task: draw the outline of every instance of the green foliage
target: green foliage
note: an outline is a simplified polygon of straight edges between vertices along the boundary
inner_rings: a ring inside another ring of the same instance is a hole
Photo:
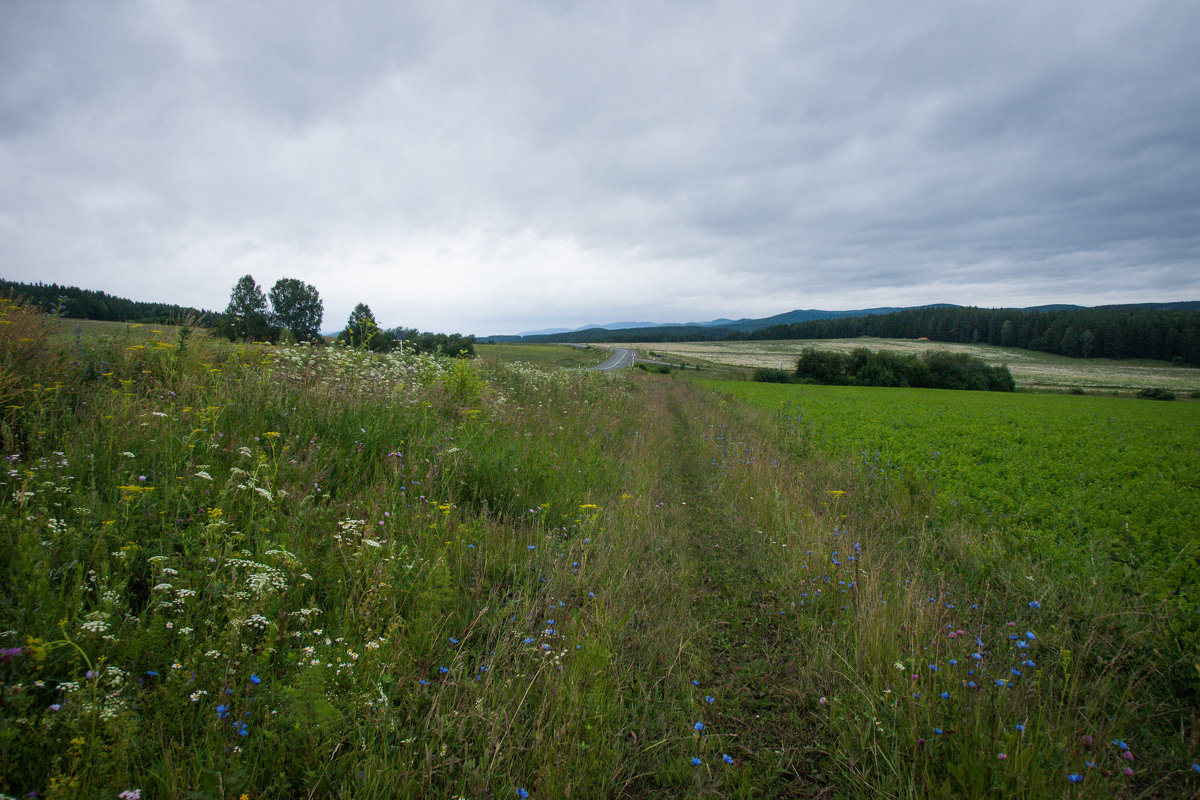
[[[471,335],[464,336],[458,333],[448,334],[405,330],[402,335],[405,350],[410,352],[459,357],[475,357],[475,337]]]
[[[294,341],[317,343],[321,341],[319,331],[323,315],[323,304],[315,287],[294,278],[280,278],[269,291],[269,297],[272,309],[271,318],[274,325],[290,333]]]
[[[1160,456],[1158,490],[1132,436],[1113,439],[1134,406],[1176,432],[1163,452],[1194,450],[1193,404],[1092,406],[1063,472],[1069,476],[1090,448],[1131,445],[1124,477],[1138,491],[1157,491],[1158,518],[1130,518],[1129,590],[1108,584],[1102,548],[1050,533],[1017,530],[944,509],[923,471],[877,470],[821,454],[841,415],[862,424],[887,410],[860,404],[864,389],[743,385],[743,389],[832,399],[833,417],[792,425],[685,381],[658,381],[631,369],[616,375],[344,348],[247,344],[128,328],[113,336],[66,341],[19,378],[30,395],[20,423],[32,434],[7,451],[0,514],[0,794],[108,798],[140,788],[143,797],[516,797],[520,788],[533,797],[1064,796],[1068,771],[1086,772],[1087,797],[1195,796],[1195,746],[1185,735],[1195,704],[1175,680],[1199,554],[1189,545],[1163,570],[1156,567],[1173,546],[1170,495],[1185,494],[1195,471]],[[985,441],[963,450],[978,483],[1011,486],[995,451],[1035,444]],[[1024,396],[975,394],[981,429],[1034,438],[995,410]],[[965,394],[872,390],[906,399],[888,421],[903,436],[922,432],[902,411]],[[1105,743],[1128,738],[1137,772],[1124,776],[1122,751]],[[799,462],[783,444],[810,441],[810,457]],[[925,423],[927,442],[951,423]],[[1049,422],[1070,429],[1072,418],[1049,413]],[[1157,522],[1162,539],[1141,538]]]
[[[261,288],[251,275],[245,275],[233,286],[229,303],[225,311],[224,324],[228,338],[232,340],[261,341],[275,341],[279,332],[271,326],[268,310],[267,299]]]
[[[771,383],[789,383],[795,381],[795,374],[784,370],[773,368],[756,368],[753,373],[752,378],[754,381]]]
[[[1193,667],[1200,650],[1200,622],[1195,607],[1197,572],[1191,570],[1195,521],[1200,518],[1200,500],[1190,454],[1200,448],[1200,408],[1193,403],[1154,409],[1133,399],[1024,394],[984,395],[843,387],[811,388],[801,394],[788,388],[722,383],[721,390],[786,412],[789,425],[805,440],[804,447],[827,453],[859,453],[863,470],[878,485],[927,487],[935,496],[939,517],[992,527],[999,541],[998,561],[1020,554],[1079,573],[1096,572],[1100,592],[1116,605],[1140,598],[1163,606],[1156,642],[1175,690],[1192,697],[1200,695],[1200,676]]]
[[[1150,399],[1170,401],[1175,399],[1175,393],[1167,389],[1159,387],[1141,389],[1137,393],[1137,397],[1145,399]]]
[[[190,307],[164,303],[139,302],[93,290],[42,282],[24,283],[0,279],[0,294],[27,300],[44,313],[53,313],[57,316],[69,318],[150,324],[169,324],[190,318],[204,325],[215,324],[220,316],[212,312]]]
[[[744,338],[761,340],[782,339],[846,339],[864,336],[884,338],[927,339],[940,342],[979,343],[1042,351],[1080,358],[1101,357],[1116,359],[1134,358],[1155,359],[1200,366],[1200,314],[1193,303],[1180,303],[1161,308],[1110,306],[1048,310],[991,309],[930,306],[877,315],[852,316],[768,326],[757,329]]]
[[[1016,384],[1006,366],[989,366],[979,358],[966,354],[941,351],[929,351],[918,356],[885,351],[872,352],[864,348],[857,348],[849,353],[805,348],[797,360],[796,377],[800,381],[819,384],[932,388],[967,390],[1013,391]],[[755,380],[763,380],[760,374],[771,374],[760,370],[755,373]]]
[[[380,337],[381,332],[370,308],[366,304],[358,303],[348,319],[346,326],[338,337],[338,341],[351,347],[385,351],[384,344],[389,343]]]

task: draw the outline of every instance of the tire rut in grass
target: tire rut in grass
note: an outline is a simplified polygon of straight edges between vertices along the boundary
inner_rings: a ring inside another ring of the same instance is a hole
[[[669,480],[684,499],[678,506],[677,524],[686,526],[691,558],[695,561],[698,578],[693,589],[692,611],[698,632],[692,657],[706,672],[699,688],[715,700],[704,708],[712,721],[704,720],[712,735],[721,736],[725,750],[736,761],[727,786],[737,796],[757,788],[756,796],[815,797],[829,790],[818,777],[818,755],[812,748],[815,718],[804,710],[807,702],[800,689],[804,682],[796,672],[788,604],[777,597],[763,571],[771,568],[754,506],[727,495],[721,470],[714,466],[712,454],[714,431],[712,422],[694,417],[699,398],[681,396],[682,389],[673,387],[666,396],[678,447]],[[758,433],[747,428],[738,430],[741,437],[755,437]]]

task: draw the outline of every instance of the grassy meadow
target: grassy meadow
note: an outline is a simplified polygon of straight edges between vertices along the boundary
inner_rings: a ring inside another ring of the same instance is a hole
[[[991,366],[1007,365],[1016,382],[1018,391],[1061,392],[1080,390],[1088,394],[1131,395],[1142,389],[1157,387],[1171,390],[1182,397],[1200,392],[1200,369],[1163,362],[1138,360],[1080,359],[1021,349],[903,339],[859,338],[851,339],[662,343],[641,346],[667,357],[749,368],[767,367],[794,370],[798,354],[806,347],[844,352],[861,347],[874,351],[888,350],[906,354],[917,354],[933,349],[976,356]]]
[[[1172,637],[1161,597],[1114,582],[1086,559],[1020,546],[1004,522],[943,513],[940,485],[916,463],[902,480],[843,444],[828,407],[782,413],[761,397],[742,400],[692,381],[626,370],[614,375],[481,358],[469,361],[323,348],[232,345],[187,330],[148,336],[140,329],[49,339],[38,316],[6,303],[0,323],[3,477],[0,494],[0,793],[14,797],[268,798],[517,797],[879,797],[1176,798],[1200,793],[1195,661],[1185,628]],[[1194,439],[1164,440],[1153,432],[1127,436],[1124,447],[1160,447],[1158,465],[1184,493],[1195,485],[1170,470]],[[1195,601],[1195,576],[1182,576],[1177,595]],[[868,397],[841,397],[843,415]],[[1076,458],[1117,460],[1084,448]]]
[[[582,347],[554,344],[533,344],[515,343],[485,344],[476,343],[475,347],[477,356],[483,359],[509,363],[518,362],[544,367],[592,367],[602,362],[611,352],[608,348],[588,346]]]

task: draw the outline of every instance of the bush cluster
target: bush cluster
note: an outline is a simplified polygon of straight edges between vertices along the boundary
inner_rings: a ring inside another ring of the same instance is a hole
[[[1007,366],[991,367],[977,357],[940,351],[929,351],[918,356],[887,351],[871,351],[865,348],[856,348],[848,354],[805,347],[798,359],[794,377],[796,382],[836,385],[878,386],[1000,391],[1014,391],[1015,382]],[[755,381],[784,382],[788,374],[781,370],[759,369],[754,374]]]

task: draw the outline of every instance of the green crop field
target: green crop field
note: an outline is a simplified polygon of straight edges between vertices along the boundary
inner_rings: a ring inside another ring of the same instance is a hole
[[[828,454],[852,453],[876,479],[930,488],[942,513],[966,514],[973,522],[995,526],[1032,545],[1055,544],[1070,549],[1102,545],[1131,550],[1138,562],[1196,546],[1200,524],[1200,404],[1166,403],[1135,399],[1041,394],[974,393],[918,389],[811,386],[731,382],[706,384],[724,393],[780,411],[797,439]]]
[[[1197,404],[720,383],[720,387],[629,369],[616,375],[517,363],[306,346],[235,344],[190,332],[126,328],[63,338],[34,308],[0,302],[0,701],[0,796],[52,798],[558,798],[1181,798],[1200,794],[1200,683],[1194,530]]]

